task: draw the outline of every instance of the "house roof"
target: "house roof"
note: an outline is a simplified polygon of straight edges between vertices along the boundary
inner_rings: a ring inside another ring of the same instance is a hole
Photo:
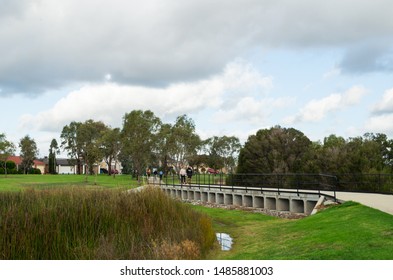
[[[73,163],[71,159],[65,158],[56,158],[56,165],[67,166],[73,166],[76,164],[74,163]],[[43,164],[49,164],[49,159],[50,158],[46,157],[45,158],[41,160],[45,163]]]
[[[7,159],[7,161],[13,161],[16,165],[20,165],[22,162],[22,158],[19,156],[9,156]]]
[[[76,164],[74,163],[69,163],[72,161],[66,158],[56,158],[56,163],[57,165],[66,166],[73,166]]]
[[[12,161],[17,165],[21,165],[21,164],[23,160],[24,159],[20,156],[9,156],[7,159],[7,161]],[[34,165],[36,166],[41,165],[45,165],[45,163],[41,161],[37,160],[34,160]]]
[[[41,165],[45,166],[45,163],[41,161],[37,160],[34,160],[34,165],[37,166]]]

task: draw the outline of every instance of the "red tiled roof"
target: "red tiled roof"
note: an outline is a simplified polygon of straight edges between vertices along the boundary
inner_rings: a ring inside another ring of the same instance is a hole
[[[16,165],[20,165],[22,161],[22,158],[19,156],[9,156],[7,159],[7,161],[13,161]]]
[[[41,161],[37,160],[34,160],[34,165],[36,166],[40,165],[45,166],[45,163]]]
[[[21,165],[23,158],[19,156],[9,156],[7,160],[8,161],[12,161],[17,165]],[[40,165],[45,166],[45,163],[41,161],[37,160],[34,160],[34,164],[35,166],[39,166]]]

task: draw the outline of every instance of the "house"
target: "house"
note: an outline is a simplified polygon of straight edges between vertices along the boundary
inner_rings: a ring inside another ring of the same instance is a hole
[[[77,174],[77,165],[68,159],[66,158],[60,158],[56,159],[56,170],[57,174]]]
[[[39,169],[41,172],[41,174],[44,174],[45,172],[45,163],[41,161],[37,160],[34,160],[33,166],[35,169]]]
[[[15,163],[18,171],[22,169],[22,164],[23,158],[20,156],[9,156],[7,159],[7,161],[11,161]],[[34,160],[33,163],[32,167],[41,171],[41,174],[44,174],[45,172],[45,163],[42,161],[38,160]]]
[[[71,159],[63,158],[56,158],[56,165],[55,170],[57,174],[77,174],[77,166]],[[49,159],[50,158],[46,157],[42,160],[45,164],[45,174],[48,174],[49,172]],[[84,173],[85,167],[86,166],[82,166],[83,170],[82,174]]]

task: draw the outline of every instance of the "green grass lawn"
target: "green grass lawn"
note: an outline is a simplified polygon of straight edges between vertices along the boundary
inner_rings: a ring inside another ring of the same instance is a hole
[[[213,208],[195,207],[200,211],[208,214],[213,220],[213,225],[216,232],[229,233],[234,240],[233,250],[229,251],[214,251],[208,258],[213,259],[226,259],[239,260],[250,259],[257,260],[261,259],[278,260],[378,260],[382,259],[393,260],[393,216],[389,214],[352,202],[347,202],[342,205],[332,207],[317,214],[303,219],[295,220],[282,219],[255,213],[246,212],[238,210],[228,210]]]
[[[93,187],[116,188],[121,188],[128,189],[137,187],[138,183],[135,178],[133,178],[129,175],[119,175],[115,176],[101,175],[96,176],[92,175],[87,177],[87,183],[85,175],[8,175],[5,178],[3,174],[0,178],[0,191],[18,191],[29,188],[37,188],[41,189],[63,187],[68,186]]]

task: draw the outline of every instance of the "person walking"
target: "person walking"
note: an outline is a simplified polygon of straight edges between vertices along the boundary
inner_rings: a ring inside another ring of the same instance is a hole
[[[191,181],[193,173],[193,168],[192,170],[191,166],[188,166],[187,170],[186,171],[188,184],[191,184]]]
[[[180,174],[181,184],[185,183],[186,181],[186,176],[187,174],[185,169],[184,168],[183,166],[180,170]]]

